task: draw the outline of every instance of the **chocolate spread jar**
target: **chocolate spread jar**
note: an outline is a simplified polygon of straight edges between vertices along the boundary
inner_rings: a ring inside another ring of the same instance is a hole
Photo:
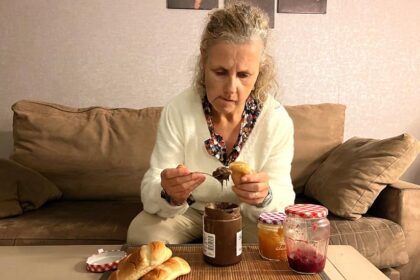
[[[227,266],[235,264],[241,261],[242,255],[242,222],[239,205],[231,203],[222,202],[220,203],[206,203],[203,219],[203,253],[205,261],[211,264],[219,266]]]

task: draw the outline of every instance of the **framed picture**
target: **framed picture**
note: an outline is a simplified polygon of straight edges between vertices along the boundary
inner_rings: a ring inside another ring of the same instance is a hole
[[[275,8],[275,4],[274,0],[241,0],[241,2],[246,2],[258,7],[262,10],[266,12],[269,17],[270,23],[269,22],[270,28],[274,28],[274,22]],[[229,4],[230,3],[237,1],[238,0],[225,0],[225,6]]]
[[[186,9],[205,10],[210,10],[218,7],[218,0],[167,0],[167,8],[170,9]]]
[[[289,13],[310,14],[326,14],[327,0],[278,0],[277,11],[279,13]]]

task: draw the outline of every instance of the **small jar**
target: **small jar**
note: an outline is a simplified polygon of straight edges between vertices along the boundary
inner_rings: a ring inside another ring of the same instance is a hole
[[[259,252],[261,257],[265,259],[277,261],[287,261],[287,256],[285,242],[284,240],[283,223],[286,217],[284,213],[277,212],[273,213],[264,212],[259,216],[258,223],[258,234]]]
[[[297,204],[286,207],[285,211],[287,216],[284,225],[287,254],[289,266],[291,269],[299,273],[310,274],[322,272],[326,263],[327,250],[330,234],[330,224],[327,218],[328,209],[320,205],[308,204]]]
[[[239,206],[232,203],[223,202],[219,203],[207,203],[205,206],[205,211],[203,217],[203,250],[204,260],[212,265],[223,266],[227,266],[235,264],[241,261],[242,255],[242,221]]]

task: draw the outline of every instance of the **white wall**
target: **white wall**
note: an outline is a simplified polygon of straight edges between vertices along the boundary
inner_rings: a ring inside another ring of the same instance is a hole
[[[19,99],[34,99],[82,107],[94,105],[137,108],[164,105],[169,98],[189,85],[201,31],[207,11],[179,10],[166,9],[166,1],[148,0],[59,0],[1,0],[0,5],[0,157],[8,157],[12,148],[12,113],[9,107]],[[295,104],[329,102],[339,102],[347,105],[345,139],[354,136],[384,138],[407,132],[420,139],[420,1],[410,0],[330,0],[326,15],[276,14],[272,48],[279,70],[279,78],[284,104]],[[409,181],[420,183],[420,156],[404,177]]]

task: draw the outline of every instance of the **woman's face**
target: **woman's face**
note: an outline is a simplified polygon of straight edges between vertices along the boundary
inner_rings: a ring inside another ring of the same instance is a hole
[[[253,88],[259,73],[259,68],[263,46],[261,40],[252,40],[242,44],[237,44],[222,42],[215,44],[208,49],[207,58],[204,62],[204,70],[206,94],[209,101],[212,106],[215,117],[225,117],[230,118],[234,116],[241,116],[244,108],[245,103]]]

